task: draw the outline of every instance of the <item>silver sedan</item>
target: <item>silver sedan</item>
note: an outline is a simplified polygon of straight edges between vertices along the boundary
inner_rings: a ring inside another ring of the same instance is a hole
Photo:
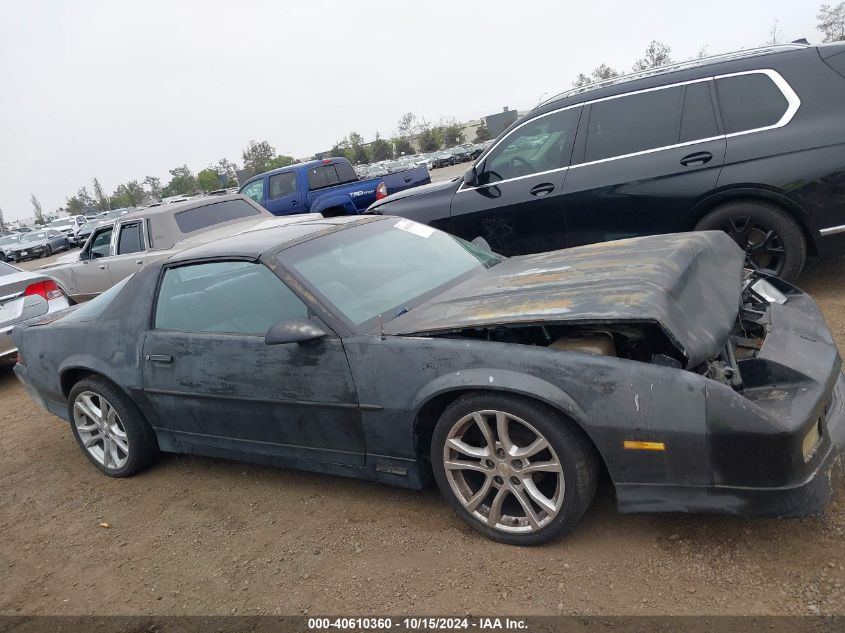
[[[14,361],[18,351],[11,337],[11,331],[17,323],[52,312],[67,308],[69,304],[67,298],[54,280],[42,274],[23,271],[9,264],[0,262],[0,366]]]

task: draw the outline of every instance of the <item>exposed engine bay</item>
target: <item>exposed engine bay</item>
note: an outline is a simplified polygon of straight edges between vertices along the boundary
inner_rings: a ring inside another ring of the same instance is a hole
[[[548,347],[556,350],[618,357],[681,369],[687,364],[683,354],[659,325],[648,321],[632,322],[593,322],[534,325],[492,326],[462,329],[445,335],[451,338],[469,338],[498,342]],[[742,361],[756,357],[762,347],[771,324],[769,307],[771,303],[786,304],[791,286],[779,280],[748,271],[744,275],[741,302],[735,324],[719,355],[688,369],[741,391],[743,383],[740,367]]]

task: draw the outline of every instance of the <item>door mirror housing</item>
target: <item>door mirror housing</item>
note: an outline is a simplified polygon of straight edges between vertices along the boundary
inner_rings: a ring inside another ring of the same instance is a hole
[[[268,330],[265,336],[265,345],[275,345],[293,343],[303,344],[316,342],[327,336],[327,332],[317,325],[310,321],[305,319],[292,319],[277,323]]]
[[[471,186],[475,186],[478,181],[478,174],[475,166],[473,166],[463,174],[463,181],[465,185]]]

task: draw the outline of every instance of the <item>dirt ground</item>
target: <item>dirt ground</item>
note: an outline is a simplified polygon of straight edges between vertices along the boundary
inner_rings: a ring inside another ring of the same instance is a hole
[[[474,533],[449,511],[435,490],[412,492],[371,483],[200,458],[167,456],[145,473],[127,480],[108,479],[95,470],[77,448],[67,425],[34,405],[9,371],[0,372],[0,614],[382,614],[774,614],[845,613],[845,488],[821,516],[789,520],[673,515],[621,515],[616,512],[612,488],[605,483],[576,533],[542,548],[517,548],[496,544]],[[810,264],[800,283],[818,299],[842,349],[845,344],[845,259]]]

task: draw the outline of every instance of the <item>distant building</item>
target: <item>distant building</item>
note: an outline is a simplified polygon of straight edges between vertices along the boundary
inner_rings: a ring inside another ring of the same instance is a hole
[[[502,112],[486,116],[485,119],[486,126],[492,138],[496,137],[510,125],[516,121],[519,115],[517,110],[510,110],[506,105]]]

